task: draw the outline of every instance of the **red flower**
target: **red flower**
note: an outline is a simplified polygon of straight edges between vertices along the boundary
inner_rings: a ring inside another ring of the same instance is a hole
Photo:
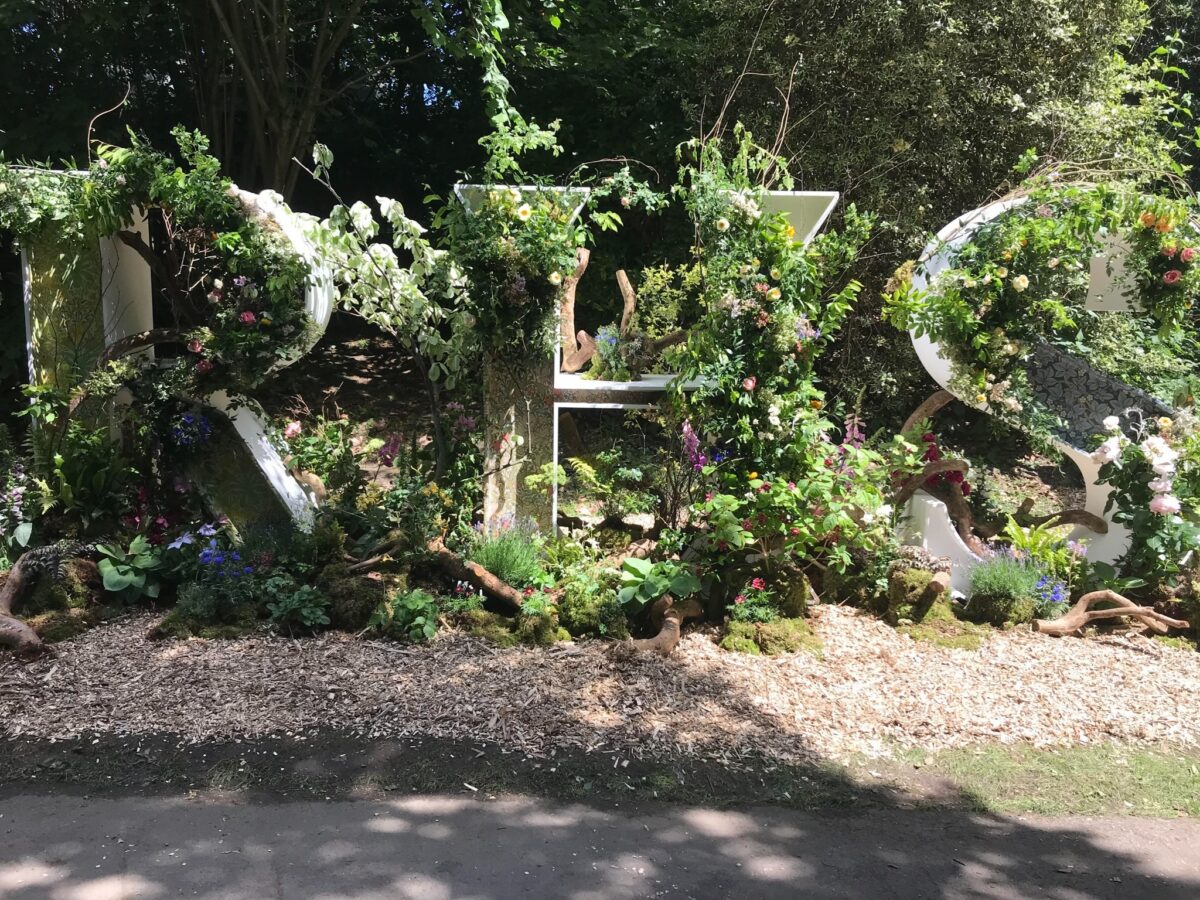
[[[751,583],[751,587],[756,590],[764,590],[766,586],[764,580],[760,577],[755,577]]]
[[[946,480],[952,483],[962,483],[965,481],[963,472],[955,470],[945,473]]]
[[[239,315],[239,319],[243,324],[250,325],[256,324],[257,319],[255,313],[248,310],[243,312]]]
[[[745,603],[746,599],[744,595],[740,594],[734,598],[734,603],[740,605]]]
[[[1163,283],[1167,285],[1174,285],[1178,283],[1182,277],[1182,272],[1177,269],[1171,269],[1164,273],[1162,277]]]
[[[195,365],[195,370],[198,374],[203,375],[211,373],[214,367],[213,363],[207,359],[200,359]]]
[[[203,349],[203,344],[198,340],[192,339],[194,340],[189,341],[186,346],[188,351],[194,354],[199,354]]]
[[[936,435],[931,432],[926,432],[922,437],[923,442],[932,443],[936,442]]]
[[[961,485],[961,490],[964,497],[969,496],[971,489],[970,485],[964,481]]]

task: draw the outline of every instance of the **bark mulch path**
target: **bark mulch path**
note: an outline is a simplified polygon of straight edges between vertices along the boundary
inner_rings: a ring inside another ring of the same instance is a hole
[[[139,616],[95,629],[30,665],[0,656],[0,736],[56,740],[92,733],[123,735],[169,733],[185,742],[311,734],[330,727],[366,737],[427,737],[489,741],[537,757],[559,750],[601,751],[638,757],[669,753],[727,762],[764,757],[790,761],[889,755],[896,746],[938,750],[990,742],[1051,746],[1106,741],[1200,747],[1200,654],[1138,637],[1055,639],[1022,630],[994,634],[977,650],[946,649],[918,642],[853,609],[818,607],[813,625],[826,644],[821,658],[806,652],[771,659],[723,652],[705,634],[689,634],[671,658],[613,653],[611,644],[590,641],[547,649],[500,649],[473,638],[445,634],[425,648],[332,635],[297,640],[266,635],[231,641],[150,642],[143,638],[151,619]]]

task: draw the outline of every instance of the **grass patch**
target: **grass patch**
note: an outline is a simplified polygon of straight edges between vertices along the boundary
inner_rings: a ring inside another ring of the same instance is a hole
[[[949,780],[982,810],[1004,813],[1028,813],[1044,815],[1075,815],[1200,816],[1200,754],[1140,749],[1116,745],[1046,749],[992,746],[942,752],[926,759],[919,772],[921,780],[940,777]],[[920,758],[923,754],[911,754],[909,758]]]
[[[992,633],[992,629],[986,626],[963,621],[938,619],[900,626],[896,630],[908,635],[915,640],[942,648],[972,650],[977,650]]]

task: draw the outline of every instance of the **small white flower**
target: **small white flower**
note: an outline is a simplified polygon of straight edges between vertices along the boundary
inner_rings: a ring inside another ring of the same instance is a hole
[[[509,190],[509,199],[514,203],[520,203],[522,198],[521,192],[514,188]]]
[[[224,286],[222,279],[214,279],[213,284],[213,288],[218,291],[222,290]]]
[[[563,278],[560,272],[555,271],[550,274],[548,278],[549,281],[552,285],[557,286],[561,285]]]
[[[723,217],[717,220],[715,226],[718,232],[726,232],[730,226],[730,221]]]
[[[523,204],[517,208],[515,215],[521,222],[526,222],[532,217],[532,209],[529,204]]]
[[[1120,420],[1118,416],[1114,415],[1109,415],[1103,421],[1103,426],[1105,430],[1112,433],[1117,433],[1120,429]]]
[[[373,229],[374,223],[373,216],[370,207],[365,203],[361,201],[357,201],[350,207],[349,214],[351,223],[355,230],[364,233],[369,232]]]
[[[1047,261],[1047,268],[1054,269],[1058,267],[1060,263],[1060,259],[1057,257],[1053,257]]]
[[[884,504],[876,510],[876,514],[881,517],[885,517],[886,518],[891,516],[893,512],[893,508],[891,504]]]
[[[1023,274],[1015,276],[1012,282],[1013,288],[1019,293],[1023,292],[1028,289],[1030,282],[1028,277]]]
[[[1120,435],[1114,435],[1103,442],[1091,455],[1092,460],[1098,464],[1103,465],[1117,460],[1121,456],[1122,448]]]

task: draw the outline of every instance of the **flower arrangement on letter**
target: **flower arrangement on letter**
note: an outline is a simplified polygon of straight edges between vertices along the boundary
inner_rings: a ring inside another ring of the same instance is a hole
[[[1093,340],[1109,316],[1132,315],[1142,320],[1158,351],[1171,352],[1189,364],[1196,362],[1194,305],[1200,294],[1200,240],[1194,200],[1146,195],[1130,184],[1066,185],[1044,178],[1028,183],[1023,202],[982,226],[953,255],[950,267],[939,273],[925,292],[911,290],[908,270],[897,273],[895,289],[887,297],[886,316],[894,325],[938,341],[955,366],[955,390],[992,414],[1043,433],[1054,429],[1055,419],[1031,396],[1025,367],[1035,347],[1044,341],[1086,358],[1090,364],[1127,383],[1139,383],[1136,360],[1114,360],[1091,351]],[[1131,296],[1131,312],[1100,313],[1087,308],[1090,264],[1110,234],[1118,235],[1129,249],[1124,261],[1128,279],[1117,284]]]
[[[1114,415],[1104,421],[1109,433],[1093,454],[1093,459],[1101,465],[1099,482],[1114,486],[1106,509],[1114,509],[1113,519],[1131,531],[1131,548],[1119,562],[1124,573],[1157,581],[1166,579],[1180,570],[1200,543],[1197,515],[1200,510],[1200,421],[1190,409],[1175,417],[1146,421],[1136,414],[1126,418],[1124,432],[1121,417]]]

